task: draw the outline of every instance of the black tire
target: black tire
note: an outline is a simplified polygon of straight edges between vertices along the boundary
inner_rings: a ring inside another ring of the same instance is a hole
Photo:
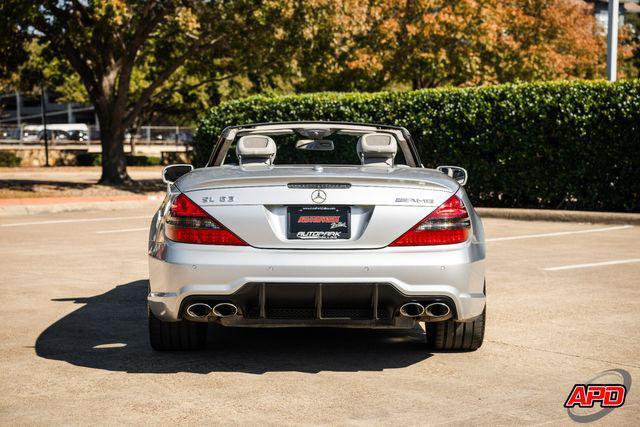
[[[202,349],[206,346],[207,327],[207,323],[203,322],[194,322],[183,320],[175,322],[167,322],[157,319],[149,309],[148,316],[149,336],[151,347],[157,351],[176,351],[197,350]]]
[[[483,343],[485,329],[486,307],[480,315],[472,321],[464,322],[458,322],[451,320],[436,322],[426,323],[426,333],[427,345],[430,349],[448,351],[476,351]]]

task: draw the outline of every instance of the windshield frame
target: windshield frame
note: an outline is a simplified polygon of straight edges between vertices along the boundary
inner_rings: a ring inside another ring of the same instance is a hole
[[[414,143],[408,131],[404,127],[389,126],[365,123],[318,121],[302,122],[279,122],[250,124],[239,126],[232,126],[225,128],[215,144],[208,162],[205,167],[218,166],[222,165],[229,149],[236,138],[241,134],[258,133],[261,131],[273,132],[279,130],[284,131],[294,129],[311,129],[320,127],[334,129],[339,132],[346,131],[364,132],[368,131],[371,132],[382,131],[394,134],[408,166],[413,167],[424,167],[420,159]]]

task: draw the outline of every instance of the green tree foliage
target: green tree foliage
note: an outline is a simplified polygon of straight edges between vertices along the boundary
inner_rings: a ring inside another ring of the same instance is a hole
[[[288,46],[285,29],[288,23],[280,1],[263,1],[241,0],[230,2],[216,2],[189,0],[99,0],[88,2],[73,0],[54,0],[27,2],[19,0],[5,0],[2,4],[2,18],[7,25],[0,36],[0,51],[7,54],[7,62],[1,70],[5,77],[17,70],[27,72],[35,68],[46,77],[59,80],[55,86],[67,89],[69,97],[81,95],[68,76],[46,76],[48,70],[72,67],[74,76],[80,81],[100,120],[103,161],[101,182],[118,184],[128,180],[123,145],[124,134],[136,121],[144,111],[152,111],[154,99],[164,99],[163,105],[180,103],[181,97],[200,96],[193,89],[222,78],[259,69],[261,79],[265,79],[276,70],[282,76],[290,63],[285,60]],[[23,65],[27,59],[60,61],[55,63]],[[174,90],[176,84],[180,85],[180,90]],[[46,50],[46,55],[36,56]]]
[[[626,36],[623,42],[625,46],[630,52],[630,58],[622,63],[622,67],[621,67],[626,74],[633,77],[640,77],[640,14],[630,13],[626,15],[627,28],[625,34]]]

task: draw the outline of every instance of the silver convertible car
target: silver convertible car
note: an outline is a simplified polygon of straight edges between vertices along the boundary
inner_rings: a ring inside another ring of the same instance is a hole
[[[438,350],[473,351],[482,345],[485,326],[485,243],[482,223],[463,188],[467,178],[466,170],[449,165],[431,169],[425,168],[406,128],[368,124],[329,122],[288,122],[228,127],[222,132],[205,167],[194,170],[191,165],[171,165],[162,172],[169,192],[152,221],[149,240],[149,330],[151,346],[157,350],[183,350],[204,348],[209,322],[231,327],[303,327],[414,328],[424,321],[427,347]]]

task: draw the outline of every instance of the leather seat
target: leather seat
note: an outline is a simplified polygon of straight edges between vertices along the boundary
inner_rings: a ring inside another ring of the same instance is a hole
[[[268,166],[272,165],[275,158],[277,149],[274,140],[268,136],[258,135],[248,135],[240,138],[237,143],[236,152],[239,162],[241,166]]]
[[[360,137],[357,143],[357,151],[363,165],[367,166],[386,167],[392,167],[395,156],[397,152],[397,142],[393,136],[385,133],[370,133]]]

